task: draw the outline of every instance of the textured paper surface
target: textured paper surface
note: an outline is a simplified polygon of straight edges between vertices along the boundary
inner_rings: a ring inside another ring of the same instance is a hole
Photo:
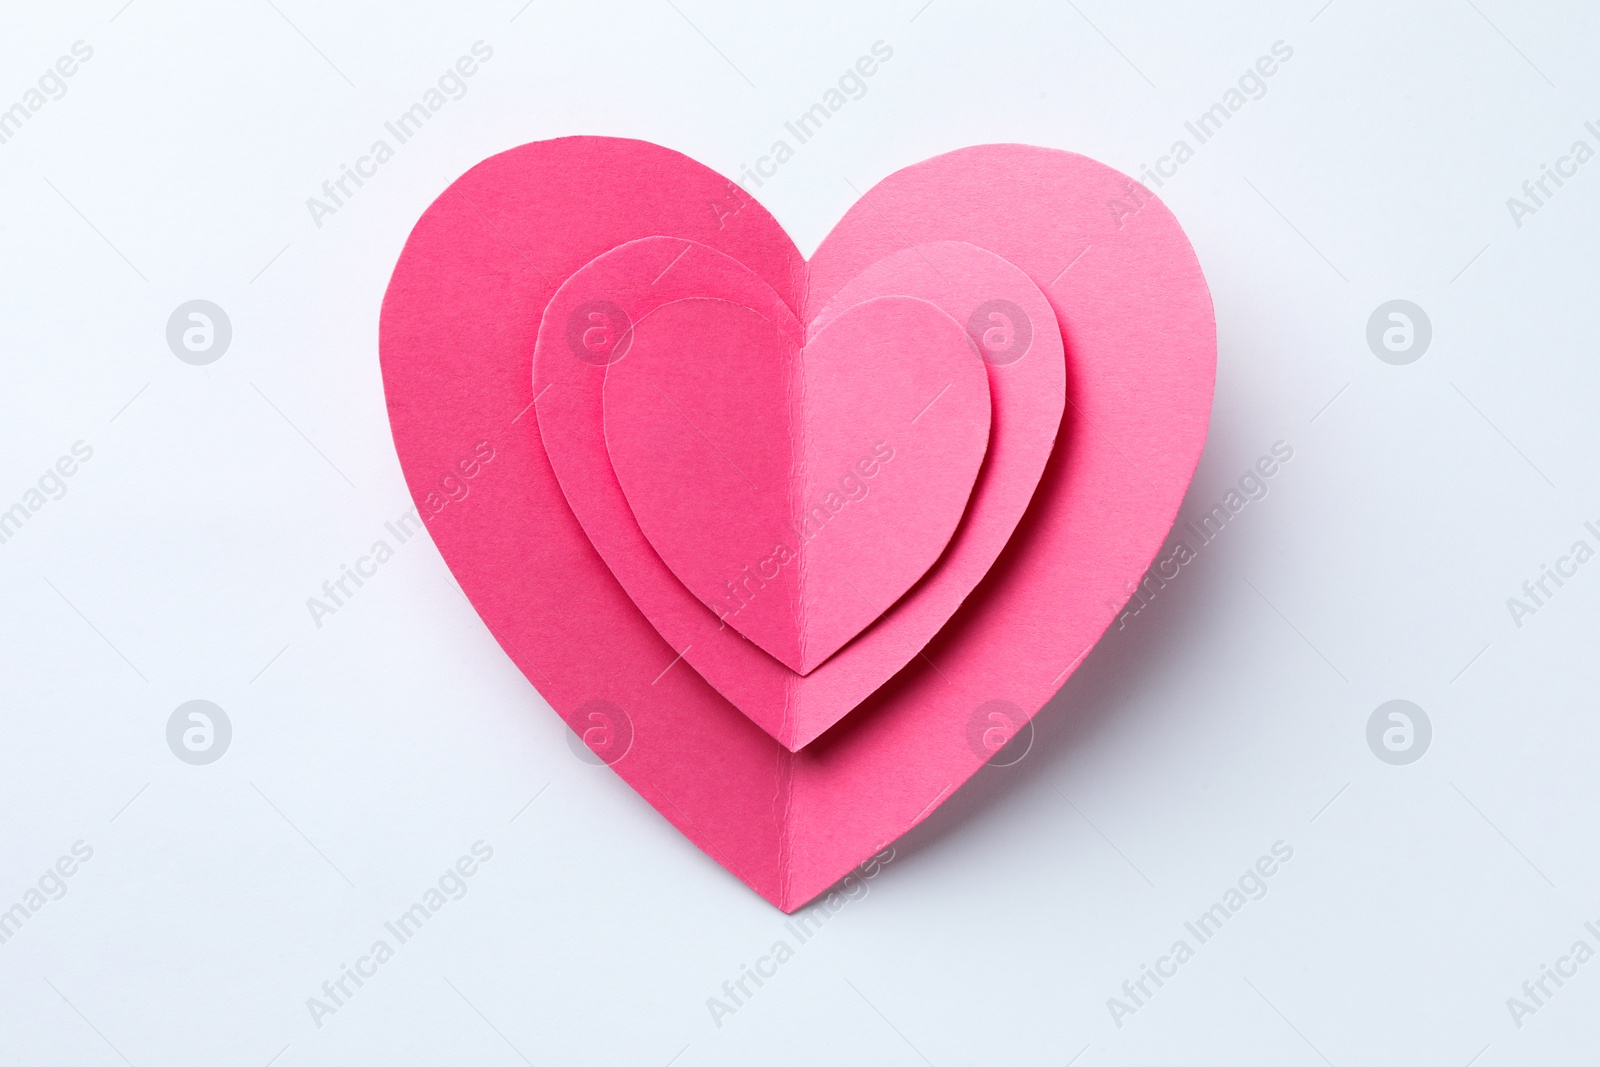
[[[540,431],[569,504],[608,566],[658,630],[697,672],[786,747],[797,750],[831,726],[916,657],[988,569],[1016,527],[1050,454],[1062,413],[1064,372],[1061,339],[1048,303],[1026,275],[989,252],[958,242],[937,242],[896,253],[860,273],[816,314],[811,329],[821,331],[840,311],[890,289],[934,304],[965,323],[997,293],[1010,294],[1021,317],[1039,325],[1029,331],[1029,346],[986,359],[992,408],[990,444],[967,510],[947,550],[924,579],[856,639],[804,678],[763,653],[687,591],[646,542],[614,476],[601,431],[602,373],[616,358],[614,348],[575,356],[569,323],[586,324],[594,306],[610,303],[619,321],[647,316],[650,309],[699,291],[708,277],[720,278],[727,301],[754,308],[775,324],[792,321],[774,290],[728,257],[703,245],[659,237],[627,243],[600,256],[564,283],[545,311],[533,362]]]
[[[717,297],[713,277],[685,281],[708,295],[659,305],[631,324],[625,356],[607,366],[604,390],[605,436],[613,468],[640,529],[677,578],[716,615],[799,675],[810,672],[897,601],[942,553],[963,513],[988,442],[990,405],[986,375],[961,326],[932,303],[888,294],[856,304],[800,345],[792,322],[775,325],[753,310]]]
[[[393,276],[382,314],[382,359],[391,423],[407,479],[419,500],[465,445],[487,437],[506,442],[498,457],[510,475],[474,494],[477,507],[449,509],[430,519],[429,530],[480,614],[511,657],[570,724],[596,700],[627,714],[634,742],[613,768],[708,855],[779,907],[792,911],[935,810],[988,756],[968,738],[973,716],[998,699],[1032,716],[1104,631],[1168,530],[1203,445],[1215,370],[1215,325],[1201,270],[1175,218],[1152,197],[1134,217],[1119,219],[1104,206],[1130,179],[1079,155],[1025,146],[986,145],[939,156],[889,176],[848,212],[806,267],[772,217],[726,179],[676,153],[640,142],[574,137],[523,146],[481,163],[442,194],[417,223]],[[953,240],[987,249],[1025,272],[1048,298],[1065,343],[1066,417],[1032,501],[996,562],[930,644],[853,714],[795,754],[784,748],[692,670],[666,669],[681,654],[653,627],[600,557],[566,502],[527,410],[535,401],[532,359],[535,330],[559,283],[604,252],[636,238],[660,235],[696,240],[734,257],[766,281],[803,322],[872,266],[912,247]]]

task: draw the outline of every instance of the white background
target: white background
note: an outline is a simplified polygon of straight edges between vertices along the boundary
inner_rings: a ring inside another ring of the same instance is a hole
[[[1576,1062],[1599,1047],[1600,961],[1587,964],[1519,1027],[1505,1003],[1600,920],[1593,645],[1600,565],[1591,563],[1518,628],[1505,603],[1600,518],[1593,327],[1600,163],[1591,163],[1518,228],[1505,202],[1600,119],[1600,17],[1590,8],[1475,0],[1133,5],[1097,0],[1013,8],[967,0],[765,7],[698,0],[397,6],[99,0],[9,8],[0,31],[0,108],[12,105],[79,39],[94,56],[0,151],[0,508],[10,507],[79,439],[94,455],[0,552],[0,908],[10,907],[78,840],[94,854],[0,951],[0,1060],[22,1064],[936,1064],[1543,1064]],[[648,138],[736,175],[880,39],[894,57],[757,195],[808,253],[862,189],[909,163],[973,142],[1018,141],[1077,150],[1136,175],[1280,39],[1294,56],[1160,192],[1189,232],[1215,295],[1221,353],[1211,436],[1181,517],[1198,517],[1279,439],[1295,452],[1270,485],[1149,607],[1104,640],[1040,718],[1033,750],[1014,768],[987,768],[898,846],[892,863],[720,1028],[705,1004],[784,933],[782,916],[690,845],[607,769],[575,758],[563,726],[477,621],[427,537],[413,539],[337,614],[315,627],[305,602],[410,507],[387,427],[376,350],[380,296],[410,225],[450,180],[492,152],[574,132]],[[442,912],[319,1028],[305,1003],[480,838],[495,855]],[[480,38],[494,58],[336,214],[313,224],[306,202]],[[1294,859],[1120,1027],[1106,1004],[1279,839]],[[191,298],[214,300],[232,319],[232,347],[209,367],[180,362],[164,340],[168,315]],[[1367,316],[1392,297],[1424,307],[1435,336],[1420,362],[1391,367],[1367,348]],[[1389,698],[1415,700],[1434,725],[1424,758],[1392,767],[1368,750],[1367,717]],[[190,767],[166,746],[167,717],[194,697],[225,708],[234,739],[219,762]]]

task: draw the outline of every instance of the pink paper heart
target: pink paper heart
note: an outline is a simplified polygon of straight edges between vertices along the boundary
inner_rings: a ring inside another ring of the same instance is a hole
[[[609,569],[676,652],[745,714],[792,751],[801,749],[830,727],[917,656],[989,570],[1023,515],[1050,454],[1062,416],[1065,369],[1062,342],[1051,306],[1024,273],[992,253],[960,242],[937,242],[900,251],[872,264],[831,295],[809,327],[815,336],[845,310],[890,291],[933,303],[957,320],[977,323],[974,342],[984,353],[992,406],[991,437],[967,510],[943,556],[914,588],[839,652],[803,677],[743,638],[685,587],[647,541],[615,477],[602,431],[602,385],[609,365],[627,363],[615,347],[587,348],[582,342],[599,307],[621,327],[590,336],[623,345],[629,323],[672,301],[701,298],[709,291],[730,304],[756,309],[771,323],[797,321],[779,293],[741,263],[707,245],[663,236],[626,243],[598,257],[565,281],[545,309],[534,356],[534,388],[543,443],[570,506]],[[1006,339],[983,335],[997,327],[989,317],[998,293],[1012,309],[1010,345],[996,350],[981,346]]]
[[[979,739],[1002,701],[1009,721],[1034,715],[1100,637],[1161,545],[1202,450],[1215,371],[1215,323],[1201,269],[1175,218],[1147,190],[1101,164],[1069,153],[1020,145],[988,145],[939,156],[889,176],[846,214],[806,268],[779,225],[735,184],[683,156],[642,142],[574,137],[524,146],[484,161],[440,195],[414,227],[384,298],[380,347],[390,418],[403,469],[436,543],[492,633],[567,722],[586,729],[597,707],[631,728],[632,743],[612,768],[708,855],[783,910],[794,911],[936,808],[989,757]],[[610,249],[652,235],[708,244],[751,268],[792,310],[805,307],[806,284],[820,306],[889,256],[938,241],[960,241],[988,250],[1024,271],[1047,296],[1066,346],[1065,371],[1071,410],[1026,514],[993,567],[919,656],[853,714],[799,752],[789,752],[682,662],[610,571],[568,506],[530,413],[534,331],[561,282]],[[495,449],[468,499],[443,507],[434,486],[483,440]]]
[[[895,603],[943,552],[965,508],[988,442],[990,410],[987,376],[961,325],[936,306],[907,296],[884,296],[856,304],[804,342],[792,314],[774,324],[754,310],[709,296],[661,304],[630,325],[625,353],[607,367],[604,390],[605,435],[612,466],[640,529],[677,578],[713,613],[799,675],[809,673]]]

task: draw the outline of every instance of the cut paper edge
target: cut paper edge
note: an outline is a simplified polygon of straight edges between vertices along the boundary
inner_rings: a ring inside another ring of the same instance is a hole
[[[579,287],[580,308],[611,303],[632,319],[623,353],[606,365],[602,407],[607,456],[636,524],[674,575],[708,610],[799,676],[807,675],[896,603],[942,555],[965,512],[988,443],[991,401],[986,374],[962,326],[933,304],[911,297],[882,295],[854,304],[801,346],[788,343],[785,329],[717,294],[711,270],[700,270],[706,297],[631,304],[630,286]]]
[[[1037,324],[1030,354],[1011,362],[985,364],[992,406],[989,443],[965,512],[944,552],[920,581],[853,640],[803,678],[725,625],[680,582],[646,539],[616,478],[600,427],[604,370],[575,359],[566,347],[565,324],[572,310],[587,303],[590,286],[574,271],[542,312],[533,373],[540,432],[570,507],[617,579],[682,659],[789,750],[798,751],[826,731],[916,658],[988,570],[1020,520],[1051,451],[1064,406],[1065,370],[1061,336],[1048,301],[1026,275],[996,255],[968,243],[941,241],[892,253],[858,273],[828,301],[819,303],[821,324],[888,289],[935,304],[959,321],[984,304],[994,288],[1016,297]],[[615,268],[626,286],[657,303],[697,292],[681,269],[696,257],[728,258],[718,251],[667,237],[650,237],[608,250],[582,269]],[[720,298],[751,307],[770,320],[783,320],[775,290],[741,272],[724,275],[738,285]],[[997,276],[997,281],[971,295],[961,278]]]
[[[938,668],[902,670],[858,711],[797,755],[787,752],[693,672],[673,670],[675,653],[618,584],[571,513],[529,415],[542,400],[530,388],[534,330],[556,284],[609,247],[663,232],[711,245],[751,266],[796,308],[805,289],[798,255],[778,224],[736,185],[684,156],[644,142],[582,137],[526,145],[481,162],[436,199],[412,230],[383,300],[380,353],[392,429],[408,485],[439,549],[494,637],[560,716],[579,732],[596,705],[620,711],[630,744],[601,758],[710,858],[783,911],[794,912],[945,803],[990,755],[972,741],[972,723],[998,701],[1030,720],[1092,649],[1164,542],[1204,445],[1215,373],[1215,323],[1201,267],[1174,217],[1152,194],[1113,169],[1072,153],[1018,145],[987,145],[938,156],[889,176],[852,207],[812,259],[810,278],[820,304],[873,263],[915,245],[952,239],[994,250],[1045,287],[1065,339],[1071,414],[1025,516],[993,569],[925,652]],[[465,500],[440,494],[440,477],[459,478],[476,442],[491,446]],[[1114,221],[1102,208],[1107,197],[1134,197],[1135,215]]]

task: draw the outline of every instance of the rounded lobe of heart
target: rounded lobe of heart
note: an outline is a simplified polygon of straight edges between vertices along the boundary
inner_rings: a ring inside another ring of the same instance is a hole
[[[990,402],[987,377],[961,325],[932,303],[890,295],[866,300],[845,310],[801,349],[755,312],[719,299],[689,299],[662,305],[634,324],[626,354],[608,366],[604,389],[605,435],[612,466],[641,530],[678,579],[711,611],[797,674],[809,674],[897,602],[943,553],[965,509],[989,440]]]

